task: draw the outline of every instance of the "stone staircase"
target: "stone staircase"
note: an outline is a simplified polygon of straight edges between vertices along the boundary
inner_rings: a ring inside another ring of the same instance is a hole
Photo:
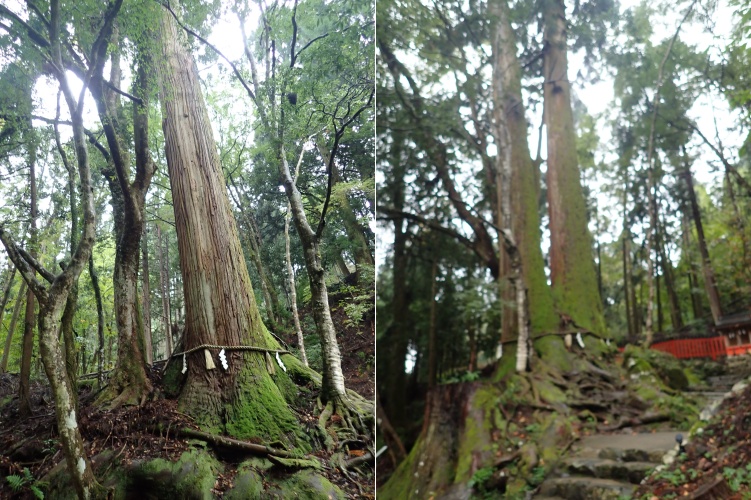
[[[668,452],[677,448],[675,437],[679,431],[636,434],[594,435],[582,439],[570,457],[563,460],[559,467],[556,476],[545,480],[534,498],[538,500],[615,500],[629,498],[640,482],[655,467],[661,464],[663,456]]]
[[[663,458],[669,452],[677,450],[676,436],[681,430],[653,433],[601,435],[595,435],[583,438],[573,450],[570,456],[562,461],[554,475],[545,480],[533,498],[537,500],[614,500],[629,499],[639,483],[657,466],[663,464]],[[710,390],[690,391],[704,399],[704,409],[700,418],[707,421],[736,383],[751,376],[751,356],[738,356],[727,360],[725,374],[708,378],[707,383]]]

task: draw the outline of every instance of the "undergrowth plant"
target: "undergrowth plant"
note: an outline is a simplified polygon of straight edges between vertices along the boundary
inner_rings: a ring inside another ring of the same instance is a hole
[[[36,498],[43,500],[45,496],[42,490],[47,484],[34,478],[28,468],[23,468],[23,475],[10,475],[6,477],[6,480],[9,484],[12,490],[17,493],[21,491],[25,488],[28,488]]]

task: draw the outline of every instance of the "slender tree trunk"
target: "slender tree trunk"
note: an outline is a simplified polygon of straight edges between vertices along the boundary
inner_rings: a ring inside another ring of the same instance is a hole
[[[633,306],[630,299],[630,290],[633,286],[631,279],[630,267],[628,262],[630,258],[628,246],[628,241],[626,237],[626,233],[625,230],[622,234],[622,257],[623,279],[623,290],[626,313],[627,333],[627,339],[630,343],[635,341],[632,311]]]
[[[145,350],[145,360],[148,365],[153,365],[153,355],[150,300],[151,296],[149,278],[148,239],[148,231],[145,223],[141,244],[142,257],[141,255],[142,271],[142,289],[144,336]]]
[[[245,227],[244,236],[247,244],[245,249],[254,265],[258,274],[262,293],[267,312],[267,318],[272,329],[279,329],[279,316],[278,314],[281,309],[279,303],[278,296],[269,277],[261,258],[261,236],[254,215],[248,210],[243,210],[241,202],[241,194],[235,183],[233,177],[229,176],[230,187],[229,192],[233,198],[243,220]]]
[[[384,403],[383,409],[389,417],[392,424],[397,428],[402,428],[408,417],[403,410],[407,404],[406,392],[407,386],[407,376],[405,370],[405,360],[408,349],[410,334],[410,321],[407,276],[409,263],[406,245],[408,237],[404,218],[400,215],[404,209],[405,197],[405,177],[408,161],[405,157],[410,151],[404,147],[404,133],[395,129],[393,137],[393,144],[389,155],[393,173],[387,181],[392,203],[396,212],[393,222],[394,226],[392,303],[391,310],[393,321],[382,339],[377,341],[377,351],[386,353],[385,362],[379,370],[383,377],[379,377],[378,387]]]
[[[36,310],[36,298],[33,290],[30,286],[27,292],[20,372],[19,387],[19,417],[24,418],[31,416],[30,391],[31,364],[34,340],[34,329],[37,318],[35,314]],[[37,153],[35,140],[29,136],[28,157],[30,196],[29,246],[31,258],[37,258],[37,196],[36,169]],[[30,133],[26,136],[34,135]]]
[[[35,296],[31,289],[28,289],[26,299],[26,305],[24,317],[24,328],[23,332],[20,371],[19,388],[19,415],[23,418],[31,416],[32,412],[31,407],[30,396],[31,361],[34,342],[35,324],[37,320],[36,313],[36,301]]]
[[[708,250],[704,233],[701,215],[693,184],[693,179],[685,150],[684,153],[684,167],[683,176],[686,183],[688,200],[691,213],[697,233],[697,242],[700,251],[705,290],[708,298],[713,319],[715,326],[722,316],[722,310],[719,293],[717,288],[715,276]]]
[[[586,206],[581,184],[576,148],[576,137],[571,106],[570,85],[568,79],[566,23],[563,0],[544,0],[544,91],[545,121],[547,133],[547,192],[551,235],[550,256],[551,280],[557,309],[569,315],[578,326],[597,332],[605,332],[601,299],[598,295],[595,268],[592,257],[592,239],[587,227]]]
[[[3,292],[2,301],[0,304],[0,325],[2,325],[3,320],[7,304],[8,303],[12,287],[15,279],[16,269],[11,262],[7,273],[6,284]]]
[[[99,279],[95,267],[92,253],[89,258],[88,266],[92,287],[94,291],[97,311],[97,336],[98,340],[97,357],[98,363],[97,370],[98,374],[97,378],[100,389],[103,385],[104,347],[104,316],[101,289],[99,283]]]
[[[660,260],[660,265],[664,275],[665,287],[667,294],[672,327],[674,331],[679,331],[683,326],[680,304],[675,285],[674,271],[665,247],[665,229],[664,224],[659,224],[658,220],[657,242],[657,248]]]
[[[286,262],[290,292],[290,301],[292,312],[294,326],[297,337],[301,360],[305,366],[309,366],[305,350],[303,334],[301,328],[297,305],[296,285],[293,266],[292,266],[289,229],[292,215],[289,201],[287,207],[287,212],[285,216],[285,226],[284,230],[285,240],[285,248]],[[296,168],[294,182],[297,180],[305,149],[302,148]]]
[[[729,172],[726,168],[725,183],[730,200],[733,207],[733,211],[735,218],[735,225],[738,233],[741,239],[743,251],[742,262],[743,275],[745,276],[746,282],[743,287],[748,288],[751,284],[751,245],[749,241],[746,223],[737,203],[733,181]]]
[[[160,289],[162,300],[162,325],[165,338],[165,346],[167,360],[171,356],[173,351],[171,329],[170,312],[168,264],[164,249],[166,245],[162,241],[162,233],[160,228],[157,224],[156,228],[157,232],[157,245],[160,264]]]
[[[73,325],[74,317],[77,309],[78,295],[78,285],[74,283],[68,296],[62,318],[61,329],[65,348],[66,368],[72,386],[76,386],[78,366]],[[68,173],[67,185],[71,219],[71,229],[69,237],[69,250],[71,258],[78,244],[79,232],[79,215],[76,188],[76,174],[74,165],[69,162],[61,141],[57,125],[55,125],[55,137],[56,145]],[[61,264],[64,269],[65,264]],[[77,399],[77,394],[73,396]]]
[[[327,287],[325,283],[325,271],[322,265],[319,244],[319,238],[309,224],[304,209],[301,196],[291,176],[283,144],[279,144],[278,157],[285,190],[290,204],[292,217],[303,247],[304,256],[311,289],[311,300],[314,319],[321,342],[323,354],[323,374],[322,399],[327,402],[331,402],[337,407],[342,407],[347,397],[341,365],[341,357],[329,305]]]
[[[15,332],[18,318],[20,313],[21,307],[25,302],[23,298],[28,286],[23,282],[20,287],[19,291],[17,295],[12,315],[4,346],[2,360],[0,360],[0,373],[7,373],[7,368],[12,337]]]
[[[467,368],[469,372],[473,372],[477,370],[477,329],[476,324],[473,322],[467,326],[467,332],[469,340],[469,360]]]
[[[663,327],[664,319],[662,306],[661,291],[661,281],[660,276],[661,268],[660,263],[658,258],[657,263],[658,264],[655,268],[655,292],[656,296],[657,318],[657,332],[663,332]]]
[[[335,256],[335,262],[339,271],[343,278],[349,276],[350,270],[343,256],[340,252],[337,252]]]
[[[682,252],[686,259],[688,271],[687,275],[693,315],[694,320],[698,320],[704,316],[702,301],[698,291],[698,279],[692,250],[693,246],[691,242],[691,228],[690,217],[686,203],[683,204],[682,225],[682,233],[683,247]]]
[[[428,343],[428,393],[430,394],[435,389],[437,382],[437,343],[436,339],[437,335],[437,312],[438,276],[438,260],[433,260],[431,268],[431,285],[430,308]]]
[[[380,394],[376,390],[376,400],[377,422],[380,432],[389,448],[389,453],[392,459],[394,468],[406,458],[406,451],[401,439],[389,420],[388,416],[383,409],[380,399]]]
[[[163,8],[161,18],[159,80],[167,161],[173,197],[186,311],[184,345],[187,350],[205,344],[228,346],[250,346],[278,349],[278,345],[262,323],[256,304],[231,208],[195,64],[169,12]],[[188,367],[187,379],[179,398],[180,407],[202,425],[223,427],[227,433],[242,438],[258,438],[268,441],[280,440],[295,443],[301,436],[298,422],[287,405],[284,396],[267,370],[267,356],[263,352],[226,350],[227,370],[222,367],[212,369],[204,359],[217,354],[202,350],[185,355]],[[274,372],[276,380],[287,376],[280,368]]]

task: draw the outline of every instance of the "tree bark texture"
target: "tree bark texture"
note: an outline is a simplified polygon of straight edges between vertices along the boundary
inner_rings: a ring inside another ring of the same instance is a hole
[[[163,9],[161,16],[159,80],[166,154],[173,196],[179,255],[185,298],[185,349],[205,344],[279,348],[263,325],[254,297],[229,200],[195,64],[169,12]],[[256,437],[265,440],[296,441],[299,431],[297,421],[267,369],[264,353],[227,350],[228,370],[207,368],[202,350],[187,355],[188,375],[179,399],[181,408],[203,425],[222,428],[228,433],[240,438]],[[275,377],[287,377],[279,368]]]
[[[576,147],[576,138],[571,105],[571,92],[568,77],[566,23],[563,0],[544,0],[544,92],[545,120],[547,131],[547,191],[551,238],[550,253],[551,280],[556,307],[560,312],[568,314],[578,326],[597,332],[605,332],[601,301],[598,293],[595,269],[592,257],[592,239],[587,226],[586,206],[581,184]]]

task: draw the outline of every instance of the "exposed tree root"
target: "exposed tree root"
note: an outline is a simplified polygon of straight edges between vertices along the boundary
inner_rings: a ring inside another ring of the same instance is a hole
[[[634,427],[647,424],[669,421],[670,419],[670,415],[663,413],[647,413],[640,417],[628,418],[621,419],[617,424],[606,426],[599,426],[598,429],[605,432],[616,430],[626,427]]]
[[[347,397],[333,397],[324,406],[319,403],[323,408],[319,417],[318,426],[320,430],[324,435],[325,445],[330,452],[335,445],[333,437],[339,441],[357,438],[364,435],[366,441],[372,441],[374,419],[373,404],[351,391],[347,391]]]
[[[177,434],[206,441],[213,445],[246,452],[258,455],[272,456],[286,458],[300,458],[288,451],[257,444],[247,442],[231,438],[208,433],[188,428],[181,428],[176,430]],[[149,429],[155,433],[160,433],[165,430],[160,426],[154,426]]]

